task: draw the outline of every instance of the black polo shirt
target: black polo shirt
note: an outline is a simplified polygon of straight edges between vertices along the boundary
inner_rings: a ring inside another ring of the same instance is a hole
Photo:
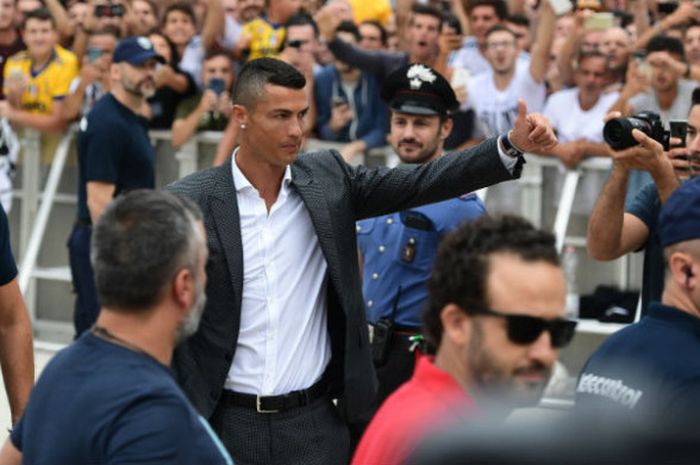
[[[136,114],[117,100],[112,94],[108,93],[96,103],[92,111],[80,121],[77,146],[79,163],[78,219],[89,222],[90,216],[87,201],[86,184],[90,181],[100,181],[116,185],[115,196],[125,191],[141,188],[155,188],[154,153],[148,135],[147,120]]]

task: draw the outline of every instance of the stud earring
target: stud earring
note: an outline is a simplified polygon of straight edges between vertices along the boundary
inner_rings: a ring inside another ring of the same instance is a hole
[[[246,125],[245,127],[245,124],[241,124],[240,127],[241,129],[245,129]]]

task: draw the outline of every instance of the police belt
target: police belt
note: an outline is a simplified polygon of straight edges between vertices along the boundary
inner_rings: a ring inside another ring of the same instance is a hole
[[[242,407],[254,409],[259,413],[280,413],[295,408],[307,405],[327,395],[329,390],[328,382],[323,378],[309,388],[302,390],[294,391],[288,394],[273,396],[260,396],[252,394],[239,393],[225,389],[222,394],[221,400],[225,405]]]
[[[409,326],[398,325],[394,325],[393,328],[390,344],[390,349],[397,351],[411,351],[414,347],[414,341],[411,340],[412,337],[421,334],[421,328]]]

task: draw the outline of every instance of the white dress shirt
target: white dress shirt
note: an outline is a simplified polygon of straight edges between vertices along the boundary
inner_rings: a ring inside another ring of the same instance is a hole
[[[238,392],[266,396],[283,394],[310,387],[320,379],[330,361],[331,353],[327,321],[327,265],[308,211],[298,193],[291,186],[291,168],[287,167],[277,199],[268,212],[263,199],[237,166],[235,151],[232,158],[232,172],[239,212],[243,254],[244,273],[240,328],[236,352],[224,388]]]

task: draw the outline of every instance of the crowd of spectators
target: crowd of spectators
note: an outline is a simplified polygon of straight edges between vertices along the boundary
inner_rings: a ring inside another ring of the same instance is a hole
[[[0,114],[15,126],[56,133],[86,114],[97,99],[109,90],[108,71],[116,41],[129,35],[147,36],[166,61],[156,73],[157,92],[142,109],[151,129],[175,129],[174,146],[181,146],[197,130],[223,130],[227,120],[229,93],[236,71],[244,61],[264,56],[280,57],[299,69],[307,77],[312,107],[306,118],[307,136],[343,144],[342,153],[348,161],[371,149],[386,145],[387,110],[378,92],[384,78],[401,64],[418,63],[433,67],[449,80],[462,106],[455,114],[455,127],[445,146],[446,150],[459,149],[511,128],[519,97],[525,99],[530,111],[562,112],[569,100],[581,110],[565,116],[570,127],[580,128],[610,109],[631,113],[647,110],[659,112],[664,122],[686,117],[695,80],[700,77],[700,11],[687,1],[674,10],[649,0],[573,5],[573,11],[556,16],[548,1],[486,0],[432,2],[340,0],[325,2],[294,0],[200,0],[193,2],[142,0],[4,0],[0,12],[0,51],[5,102],[0,105]],[[554,153],[570,169],[586,157],[602,155],[597,124],[585,134],[565,135],[567,145]],[[582,65],[590,54],[599,54],[606,64],[596,83],[582,86]],[[222,163],[236,144],[236,129],[228,130],[214,163]],[[204,65],[217,55],[231,77],[212,76]],[[632,183],[634,192],[649,180],[648,176]],[[564,89],[571,95],[559,94],[550,102],[551,95]]]

